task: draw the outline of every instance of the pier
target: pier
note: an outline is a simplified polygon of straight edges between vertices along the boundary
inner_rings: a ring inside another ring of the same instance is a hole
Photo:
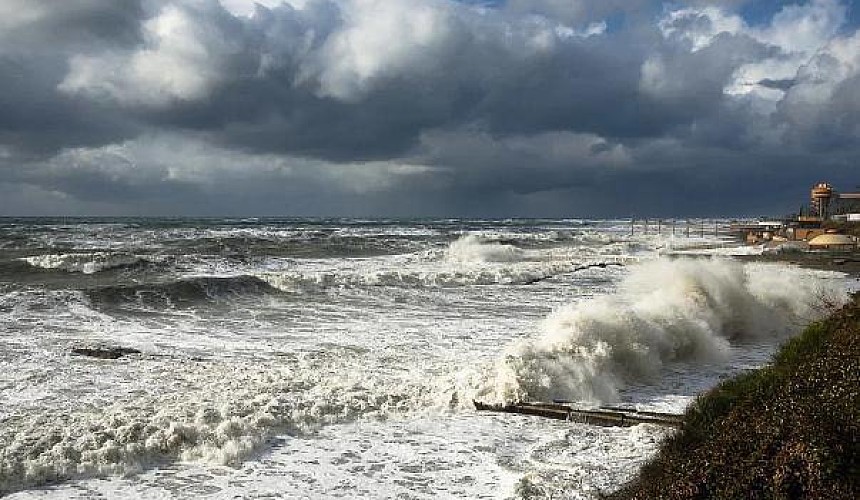
[[[504,404],[489,404],[473,401],[476,410],[504,413],[512,413],[537,416],[547,418],[601,426],[631,426],[645,423],[675,428],[683,428],[683,415],[642,411],[634,409],[606,406],[595,408],[577,408],[568,403],[560,402],[520,402]]]

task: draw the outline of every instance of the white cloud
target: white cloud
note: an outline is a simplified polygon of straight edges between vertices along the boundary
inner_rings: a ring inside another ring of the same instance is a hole
[[[759,42],[778,49],[779,53],[752,63],[740,65],[735,71],[731,82],[725,88],[726,94],[742,96],[749,95],[757,99],[761,110],[771,112],[775,110],[776,103],[783,98],[785,90],[759,84],[762,80],[786,81],[794,78],[802,66],[808,63],[813,56],[833,39],[845,21],[846,7],[836,0],[812,0],[805,4],[787,5],[764,26],[750,26],[738,15],[729,13],[715,6],[695,7],[670,11],[659,21],[658,26],[664,38],[676,40],[688,45],[690,51],[695,52],[710,46],[717,37],[724,34],[746,36]],[[652,56],[643,67],[643,88],[653,88],[659,84],[665,87],[669,83],[660,81],[659,64]]]
[[[806,5],[789,5],[775,15],[770,24],[762,28],[748,28],[745,32],[757,40],[779,48],[783,54],[752,64],[745,65],[736,70],[734,83],[726,89],[726,93],[739,94],[752,93],[758,97],[774,102],[779,100],[784,96],[780,90],[756,85],[763,80],[786,80],[794,78],[801,67],[834,38],[845,20],[846,8],[835,0],[814,0]]]
[[[33,166],[36,171],[55,177],[87,176],[100,179],[107,184],[144,187],[161,184],[176,184],[205,191],[234,190],[246,190],[252,193],[257,188],[274,183],[285,183],[312,189],[316,186],[324,186],[330,190],[350,193],[365,194],[393,189],[400,183],[417,176],[424,176],[434,171],[435,167],[401,160],[335,163],[305,158],[280,155],[246,153],[213,145],[204,138],[193,134],[157,134],[141,136],[125,142],[90,148],[82,147],[66,149],[47,161]]]
[[[808,57],[828,43],[845,21],[847,11],[846,7],[836,0],[813,0],[806,4],[798,5],[788,5],[775,15],[770,24],[762,29],[749,30],[753,36],[760,40],[779,47],[786,52],[799,54]]]
[[[491,78],[504,69],[498,67],[488,68],[484,59],[489,56],[499,57],[495,65],[515,64],[552,51],[569,39],[603,35],[607,27],[605,21],[592,22],[579,31],[549,19],[508,17],[504,12],[468,7],[450,0],[344,0],[338,3],[342,23],[325,41],[320,48],[307,54],[303,62],[299,81],[316,83],[318,95],[346,101],[357,101],[386,79],[403,78],[416,85],[421,85],[424,79],[476,79]],[[314,5],[314,0],[308,0],[304,8]],[[491,75],[481,73],[488,70]]]
[[[188,101],[204,98],[215,85],[227,78],[228,58],[242,49],[241,40],[226,39],[211,15],[204,2],[200,4],[205,9],[194,9],[192,4],[168,4],[154,17],[143,23],[144,46],[130,53],[109,51],[95,55],[76,55],[71,58],[69,73],[59,86],[60,91],[110,97],[123,105],[158,107],[167,106],[177,101]]]
[[[276,7],[284,3],[300,7],[307,2],[304,0],[220,0],[223,7],[235,15],[246,16],[251,16],[255,11],[257,4],[268,8]]]
[[[720,9],[715,7],[706,7],[699,9],[693,8],[681,9],[668,12],[658,23],[658,27],[664,38],[678,40],[688,45],[692,52],[698,51],[710,45],[716,36],[724,33],[731,34],[737,34],[745,29],[745,23],[739,16],[725,13]]]
[[[860,111],[860,102],[833,102],[834,94],[846,81],[860,77],[860,29],[851,36],[836,38],[822,48],[805,64],[798,70],[795,85],[789,89],[781,105],[781,110],[787,114],[792,123],[803,128],[813,129],[822,123],[832,120],[834,112]]]
[[[16,29],[42,19],[50,13],[50,6],[43,3],[33,2],[29,0],[4,0],[0,5],[0,32]]]
[[[431,71],[440,59],[441,53],[452,36],[452,26],[457,24],[449,3],[441,1],[381,0],[354,0],[341,3],[344,25],[328,39],[317,55],[316,60],[305,67],[305,74],[316,73],[320,86],[320,94],[347,100],[364,93],[373,83],[375,79],[400,74],[410,70]]]

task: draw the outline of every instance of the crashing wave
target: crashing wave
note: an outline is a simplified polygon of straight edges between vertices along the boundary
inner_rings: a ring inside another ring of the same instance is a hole
[[[663,260],[635,267],[615,295],[591,299],[553,312],[543,323],[543,336],[512,345],[497,362],[476,373],[465,367],[435,377],[417,370],[382,376],[366,358],[339,351],[327,351],[318,358],[299,354],[276,361],[260,361],[252,365],[141,357],[127,362],[144,372],[162,370],[157,379],[168,385],[145,393],[128,393],[107,404],[100,398],[28,416],[11,416],[0,427],[0,494],[57,481],[89,475],[133,473],[168,459],[220,464],[238,464],[276,435],[309,433],[320,426],[366,418],[384,418],[435,408],[464,407],[473,398],[501,400],[558,398],[601,401],[613,400],[619,388],[630,381],[656,375],[667,361],[719,358],[733,338],[782,337],[818,315],[813,300],[825,293],[838,294],[803,270],[770,265],[747,265],[721,260]],[[191,279],[184,284],[194,290],[210,287],[206,294],[234,294],[237,286],[268,287],[252,277]],[[131,287],[118,291],[121,297],[136,296],[147,288]]]
[[[512,245],[488,241],[476,235],[470,234],[461,237],[450,244],[445,253],[445,259],[450,262],[471,263],[502,262],[518,262],[524,260],[526,256],[524,251]]]
[[[91,274],[115,269],[130,268],[159,263],[163,260],[150,257],[146,257],[125,253],[96,252],[92,253],[80,253],[50,254],[27,257],[20,259],[34,267],[45,269]]]
[[[406,380],[394,385],[381,385],[358,367],[340,367],[335,374],[326,363],[304,362],[287,367],[269,364],[250,368],[217,363],[198,363],[173,360],[168,368],[179,384],[187,383],[198,390],[179,390],[94,405],[78,402],[72,410],[57,410],[26,417],[13,417],[5,420],[0,430],[0,496],[26,488],[80,477],[137,473],[165,460],[231,465],[239,464],[273,436],[286,434],[299,435],[313,431],[321,426],[352,421],[361,418],[383,418],[432,404],[425,389]],[[156,363],[141,358],[140,363]]]
[[[619,389],[630,382],[655,377],[666,363],[674,361],[714,360],[724,357],[732,340],[742,338],[782,338],[824,313],[815,302],[825,295],[832,302],[842,300],[844,293],[838,285],[813,278],[808,271],[775,265],[747,265],[727,260],[663,259],[638,266],[623,281],[617,294],[598,297],[565,307],[550,314],[542,324],[542,335],[511,345],[497,362],[480,376],[476,397],[494,401],[563,399],[605,403],[617,399]]]

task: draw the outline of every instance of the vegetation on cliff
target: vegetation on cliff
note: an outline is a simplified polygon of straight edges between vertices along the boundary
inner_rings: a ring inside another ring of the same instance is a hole
[[[850,303],[827,319],[812,325],[781,348],[770,365],[726,381],[700,397],[687,411],[684,428],[666,441],[657,456],[643,468],[637,478],[609,497],[615,499],[693,498],[804,498],[815,499],[860,498],[860,345],[860,294],[856,294]]]

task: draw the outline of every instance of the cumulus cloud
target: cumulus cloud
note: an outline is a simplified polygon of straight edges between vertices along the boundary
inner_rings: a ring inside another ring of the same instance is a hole
[[[242,53],[245,44],[240,23],[210,1],[197,4],[167,4],[153,17],[141,22],[143,45],[130,51],[118,51],[108,50],[95,55],[79,54],[70,57],[68,74],[58,86],[59,91],[88,94],[96,98],[109,97],[124,105],[166,106],[178,101],[204,99],[215,85],[229,78],[235,78],[234,72],[241,71],[241,65],[231,65],[229,61]]]
[[[848,23],[846,4],[837,0],[815,0],[775,7],[767,18],[749,18],[742,2],[554,1],[463,2],[451,0],[67,0],[0,0],[0,183],[53,194],[54,205],[122,212],[123,201],[160,199],[164,209],[182,213],[217,197],[231,201],[212,206],[247,211],[299,211],[283,197],[307,204],[303,213],[458,213],[552,215],[587,210],[589,216],[654,211],[710,210],[738,191],[730,187],[740,174],[771,184],[790,180],[804,185],[824,176],[835,182],[855,183],[849,165],[860,149],[859,31]],[[668,205],[661,187],[668,183],[702,196]],[[775,207],[795,194],[756,199]],[[736,211],[760,209],[739,195]]]

